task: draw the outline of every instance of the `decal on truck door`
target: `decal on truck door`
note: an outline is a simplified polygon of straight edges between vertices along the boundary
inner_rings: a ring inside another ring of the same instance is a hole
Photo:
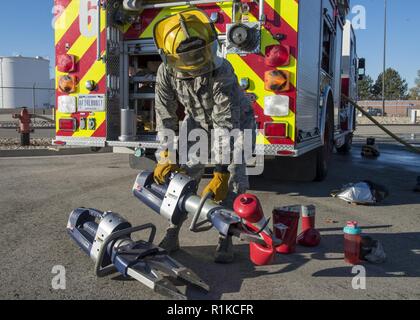
[[[82,36],[87,37],[92,37],[96,36],[97,32],[98,24],[97,11],[98,9],[96,0],[80,0],[79,23],[80,32]]]
[[[105,95],[79,95],[78,100],[78,111],[81,112],[97,112],[104,111],[106,110],[105,105]]]

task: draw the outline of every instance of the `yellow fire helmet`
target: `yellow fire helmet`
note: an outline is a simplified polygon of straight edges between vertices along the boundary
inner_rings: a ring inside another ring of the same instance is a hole
[[[196,77],[210,72],[221,65],[223,60],[218,56],[219,44],[215,28],[206,13],[198,9],[189,9],[165,18],[157,23],[154,28],[154,40],[161,56],[164,62],[175,75],[180,78]]]

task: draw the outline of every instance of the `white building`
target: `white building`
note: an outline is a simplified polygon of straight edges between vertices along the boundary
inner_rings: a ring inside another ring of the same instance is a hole
[[[23,107],[34,108],[38,109],[51,107],[51,99],[54,95],[54,91],[49,89],[52,88],[49,69],[50,65],[50,61],[41,57],[30,58],[28,57],[17,56],[13,57],[0,57],[0,109],[13,109]]]

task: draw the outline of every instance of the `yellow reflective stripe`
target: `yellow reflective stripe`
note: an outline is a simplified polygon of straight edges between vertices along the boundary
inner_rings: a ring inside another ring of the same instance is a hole
[[[89,37],[79,36],[79,37],[73,45],[69,50],[68,53],[72,55],[76,56],[77,60],[80,60],[96,40],[96,37]],[[58,81],[61,76],[66,75],[66,73],[60,73],[56,66],[56,88],[58,88]],[[105,64],[101,62],[102,66],[103,64],[103,69],[104,69],[99,78],[96,75],[96,80],[101,80],[102,76],[105,72]],[[102,22],[106,18],[106,14],[105,10],[102,10],[101,15],[102,13]],[[101,32],[103,32],[104,31],[106,27],[105,22],[101,27]],[[95,80],[95,79],[89,79],[91,80]],[[95,65],[97,64],[96,62]]]
[[[131,28],[132,24],[126,24],[126,25],[119,27],[119,30],[124,34]]]
[[[235,54],[229,54],[228,59],[233,66],[236,74],[239,79],[244,78],[250,78],[250,86],[249,91],[256,92],[254,93],[258,95],[257,100],[260,106],[264,107],[264,96],[273,94],[264,90],[264,83],[258,75],[254,71],[239,55]]]
[[[259,145],[270,145],[271,143],[269,141],[264,135],[261,131],[259,131],[256,139],[256,144]]]
[[[102,78],[106,76],[106,72],[105,65],[102,61],[96,61],[83,78],[84,79],[79,79],[79,83],[77,87],[77,92],[69,95],[79,98],[78,97],[79,94],[90,94],[90,91],[87,90],[84,84],[89,80],[93,80],[98,83]],[[96,119],[96,127],[99,128],[106,120],[106,112],[95,112],[92,117]],[[81,130],[74,133],[72,137],[91,137],[97,130]],[[69,117],[69,114],[65,114],[57,112],[57,133],[59,130],[58,121],[59,119]],[[56,87],[58,90],[58,80],[60,76],[60,72],[57,72]]]
[[[265,101],[265,97],[268,96],[275,95],[275,93],[270,91],[265,90],[265,83],[259,76],[239,55],[235,54],[228,55],[228,59],[234,67],[235,72],[239,79],[242,78],[250,78],[250,86],[249,91],[256,94],[258,103],[264,110]],[[273,121],[277,121],[286,122],[289,124],[289,135],[294,141],[295,137],[295,130],[294,130],[296,115],[291,111],[288,117],[273,117]]]
[[[74,0],[70,2],[70,3],[64,10],[55,22],[54,26],[55,28],[55,44],[57,45],[58,43],[66,33],[71,26],[77,18],[79,15],[79,1]]]
[[[261,50],[264,53],[266,47],[269,46],[274,45],[278,45],[279,41],[275,40],[270,32],[264,27],[262,29]],[[232,19],[232,15],[231,8],[226,6],[221,6],[223,11],[224,11],[227,16]],[[248,15],[250,23],[251,22],[256,22],[259,20],[253,14],[249,13]],[[296,66],[296,61],[294,61],[294,65]],[[282,14],[282,18],[284,18],[283,16]],[[295,2],[295,0],[292,1]],[[291,65],[293,64],[292,62]]]
[[[96,82],[97,84],[106,74],[106,66],[104,62],[102,61],[95,61],[95,62],[84,76],[83,79],[78,79],[79,84],[78,86],[77,93],[83,94],[87,94],[91,93],[84,87],[84,85],[88,80],[92,80]],[[59,79],[63,76],[68,74],[59,72],[57,68],[56,69],[56,80],[55,78],[56,85],[56,89],[58,89],[58,85]]]
[[[272,45],[276,45],[280,43],[277,40],[273,39],[273,37],[270,32],[263,28],[262,33],[262,50],[260,51],[264,52],[266,47]],[[296,59],[292,56],[291,55],[291,60],[289,65],[288,66],[279,68],[281,70],[285,70],[290,72],[291,76],[291,83],[296,87],[297,83],[296,74],[297,67],[297,63]],[[231,16],[231,10],[228,10],[225,5],[225,7],[223,10],[230,18]],[[250,21],[253,22],[257,21],[257,18],[251,14],[249,14]]]
[[[99,129],[101,125],[103,125],[106,120],[106,112],[95,112],[94,115],[89,116],[88,119],[93,117],[96,121],[96,129]],[[96,130],[79,130],[74,133],[73,133],[72,137],[77,138],[89,138],[93,136],[95,134]],[[70,114],[66,114],[57,112],[56,117],[56,128],[57,128],[56,132],[59,132],[59,120],[62,119],[66,119],[70,118]]]
[[[148,26],[139,37],[140,38],[153,38],[153,34],[155,24],[164,18],[168,16],[172,15],[178,12],[189,8],[189,6],[178,6],[176,7],[170,7],[162,9],[159,13]]]
[[[69,50],[67,54],[75,55],[79,60],[86,52],[96,40],[97,36],[90,37],[86,37],[82,35],[81,35],[72,46]],[[101,12],[101,22],[102,20],[101,28],[101,32],[103,32],[106,28],[106,11],[102,9]]]
[[[139,38],[153,38],[153,32],[155,24],[162,19],[168,14],[167,10],[162,10],[153,20],[140,36]]]
[[[106,66],[104,62],[102,61],[96,61],[93,65],[85,75],[83,79],[79,79],[79,88],[78,93],[81,94],[90,94],[90,91],[86,89],[85,84],[88,80],[92,80],[98,83],[102,78],[106,76]]]
[[[279,68],[277,69],[281,70],[285,70],[290,72],[291,79],[290,80],[290,81],[296,89],[297,83],[296,73],[297,67],[297,63],[296,59],[292,56],[290,58],[290,63],[288,66]]]
[[[257,95],[257,101],[263,110],[264,108],[264,100],[265,96],[274,95],[273,92],[265,90],[265,85],[264,81],[239,55],[233,54],[229,54],[227,58],[232,64],[239,79],[240,78],[250,78],[250,86],[249,91]],[[291,111],[288,117],[272,117],[275,122],[284,122],[288,123],[289,137],[293,140],[295,140],[295,131],[296,115]],[[267,46],[280,44],[273,37],[270,32],[263,27],[262,32],[261,51],[264,52]],[[296,88],[297,82],[296,75],[297,65],[297,61],[292,55],[289,66],[278,68],[281,70],[289,71],[291,76],[291,82]],[[269,140],[261,133],[257,137],[257,144],[270,144]],[[225,5],[220,6],[227,16],[232,17],[231,6]],[[248,15],[250,22],[255,22],[259,20],[250,13]],[[283,15],[284,14],[290,14],[290,12],[282,11],[282,17],[287,21]],[[292,1],[296,4],[295,0]],[[296,25],[296,31],[297,29],[297,23]]]
[[[271,7],[273,9],[280,14],[283,19],[297,32],[298,30],[298,21],[299,9],[298,11],[299,4],[295,1],[297,0],[266,0],[266,1]]]
[[[97,129],[99,129],[102,124],[106,121],[106,112],[95,112],[93,116],[92,114],[88,119],[90,118],[94,118],[96,122],[96,129],[94,130],[80,130],[76,131],[73,135],[74,138],[88,138],[93,136]]]
[[[102,61],[95,61],[82,79],[78,79],[77,91],[69,95],[77,98],[79,94],[91,94],[85,87],[85,83],[89,80],[92,80],[98,83],[106,76],[106,64]],[[92,37],[86,37],[81,35],[72,46],[69,50],[68,53],[77,57],[78,60],[82,59],[85,54],[96,40],[96,36]],[[106,120],[106,112],[96,112],[88,118],[94,118],[96,121],[96,129],[98,129]],[[91,138],[97,130],[79,130],[73,134],[73,137],[82,138]],[[106,11],[102,7],[101,14],[101,33],[106,29]],[[56,118],[57,119],[56,123],[57,133],[59,130],[59,119],[69,118],[70,114],[61,113],[57,111]],[[66,73],[60,73],[56,67],[56,88],[58,91],[58,82],[61,76],[66,75]],[[76,12],[78,15],[79,5],[78,7],[79,1],[73,0],[70,5],[76,5]],[[65,34],[65,30],[62,36]]]

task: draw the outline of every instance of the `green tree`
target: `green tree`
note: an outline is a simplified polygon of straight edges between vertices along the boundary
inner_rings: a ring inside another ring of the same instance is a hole
[[[359,81],[358,84],[358,90],[359,100],[370,100],[374,99],[374,95],[372,91],[373,89],[374,82],[372,78],[368,75],[364,77],[364,79]]]
[[[399,73],[394,69],[390,68],[385,71],[385,100],[404,100],[408,98],[408,85],[405,79],[403,79]],[[382,99],[382,93],[383,73],[381,73],[375,83],[373,87],[373,93],[376,99]]]
[[[411,100],[420,100],[420,87],[414,87],[410,89],[409,98]]]
[[[420,100],[420,69],[417,74],[417,77],[415,81],[415,87],[411,88],[410,91],[410,99],[415,100]]]

